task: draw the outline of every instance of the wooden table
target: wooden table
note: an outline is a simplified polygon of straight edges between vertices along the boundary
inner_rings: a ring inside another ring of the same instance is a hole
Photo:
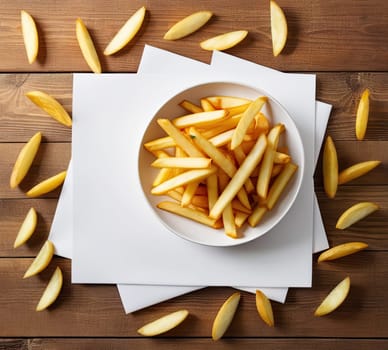
[[[133,348],[154,349],[203,348],[208,345],[216,349],[246,348],[251,349],[388,349],[388,176],[388,2],[381,0],[278,0],[288,18],[289,38],[284,53],[276,58],[272,57],[270,34],[268,1],[222,1],[218,0],[184,1],[65,0],[61,1],[24,0],[4,1],[0,1],[0,175],[0,348],[25,349],[124,349]],[[352,241],[364,241],[370,245],[367,250],[331,263],[317,264],[314,256],[312,289],[290,289],[286,304],[273,303],[277,327],[269,328],[258,317],[253,294],[243,293],[239,310],[224,339],[214,344],[210,337],[212,322],[219,306],[233,291],[229,288],[209,288],[180,297],[129,315],[124,314],[116,287],[103,285],[71,285],[70,261],[60,258],[39,276],[23,280],[22,275],[48,235],[59,193],[55,191],[37,199],[27,199],[24,192],[34,184],[66,168],[70,157],[71,130],[52,120],[25,98],[24,92],[34,89],[44,90],[56,97],[70,112],[72,99],[72,72],[89,71],[81,55],[75,36],[75,18],[82,17],[93,36],[100,55],[104,72],[136,72],[144,45],[149,44],[208,63],[211,54],[199,48],[198,41],[223,32],[240,29],[249,29],[249,38],[228,52],[239,57],[285,71],[313,72],[317,74],[317,98],[334,105],[327,132],[335,139],[341,168],[363,160],[378,159],[383,163],[366,176],[340,187],[335,200],[329,200],[323,192],[320,164],[316,172],[315,183],[322,214],[331,245]],[[145,25],[133,43],[113,57],[103,57],[102,51],[120,25],[137,9],[145,4],[148,10]],[[37,131],[42,131],[44,139],[34,165],[18,190],[9,189],[9,177],[16,156],[24,143]],[[161,39],[167,28],[182,17],[200,9],[210,9],[217,15],[202,30],[181,41],[168,42]],[[183,325],[157,339],[146,339],[138,336],[135,329],[154,318],[180,308],[188,308],[191,315]],[[41,47],[38,63],[27,64],[19,22],[21,8],[29,11],[36,19],[41,37]],[[323,318],[314,317],[313,312],[324,296],[348,274],[352,281],[351,291],[346,301],[335,313]],[[380,210],[347,230],[335,230],[335,222],[342,211],[357,201],[374,201],[380,205]],[[64,286],[59,299],[48,311],[38,313],[33,310],[56,263],[64,270]],[[371,91],[371,109],[368,130],[364,141],[355,140],[355,113],[360,94],[367,86]],[[39,226],[31,242],[14,250],[13,243],[20,224],[31,205],[39,211]]]

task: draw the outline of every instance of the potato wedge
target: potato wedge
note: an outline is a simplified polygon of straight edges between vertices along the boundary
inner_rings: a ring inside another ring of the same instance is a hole
[[[224,303],[219,310],[213,322],[212,331],[212,339],[215,341],[221,339],[229,327],[233,319],[238,307],[241,295],[239,292],[236,292],[230,296]]]
[[[97,74],[101,73],[101,65],[94,44],[90,35],[86,27],[81,18],[76,19],[76,36],[83,56],[86,62],[92,71]]]
[[[286,18],[283,11],[279,5],[273,0],[271,0],[270,3],[271,32],[273,53],[275,57],[279,55],[285,46],[287,40],[288,32],[288,27]]]
[[[364,139],[367,127],[369,114],[369,97],[370,93],[369,89],[365,89],[363,93],[362,94],[358,107],[356,117],[356,128],[355,126],[356,133],[356,137],[359,141]]]
[[[349,242],[347,243],[341,244],[331,248],[321,253],[318,259],[318,263],[325,261],[329,261],[333,260],[349,255],[353,254],[367,248],[368,244],[361,242]]]
[[[55,302],[58,297],[63,285],[63,277],[61,269],[57,267],[52,276],[46,288],[43,293],[41,298],[36,308],[36,311],[42,311],[47,308]]]
[[[241,144],[248,129],[255,117],[260,111],[268,99],[264,96],[261,96],[251,103],[251,104],[246,110],[243,114],[236,128],[231,141],[231,149],[233,150]]]
[[[332,137],[328,136],[325,143],[323,155],[323,174],[324,188],[326,193],[329,198],[334,198],[337,190],[338,184],[338,161],[336,149]]]
[[[263,133],[258,139],[250,153],[248,154],[243,163],[236,172],[224,190],[219,197],[213,208],[210,210],[209,216],[212,218],[218,219],[221,215],[227,204],[230,203],[243,186],[246,181],[254,169],[262,159],[264,152],[266,148],[267,144],[266,136]]]
[[[155,336],[166,332],[176,327],[182,323],[186,319],[189,314],[189,312],[183,309],[169,314],[162,317],[145,325],[136,331],[141,335],[150,337],[151,336]]]
[[[217,123],[227,118],[229,113],[225,110],[215,110],[213,111],[208,111],[197,113],[187,115],[176,118],[172,121],[175,127],[181,129],[193,126],[199,127],[203,127]]]
[[[345,211],[339,218],[336,224],[336,229],[345,229],[357,222],[379,209],[379,207],[377,204],[370,202],[361,202],[352,206]]]
[[[259,290],[256,290],[256,307],[259,314],[262,319],[268,326],[273,327],[274,325],[274,317],[271,302],[263,292]]]
[[[314,314],[316,316],[323,316],[330,313],[339,307],[343,303],[347,296],[349,292],[350,288],[350,279],[351,278],[347,277],[343,280],[329,293],[316,310]]]
[[[43,110],[53,118],[62,124],[69,127],[72,125],[72,121],[69,115],[62,105],[54,98],[48,94],[41,91],[30,91],[25,94],[35,105],[39,107]]]
[[[364,175],[375,168],[376,167],[382,162],[380,161],[374,160],[376,161],[367,161],[358,163],[345,169],[339,173],[338,179],[338,183],[339,185],[344,184]]]
[[[213,228],[218,228],[220,227],[216,219],[210,219],[207,214],[202,211],[187,207],[183,207],[179,204],[175,202],[164,201],[157,204],[157,208],[173,213],[178,215],[195,221]]]
[[[38,55],[39,47],[39,38],[37,29],[36,24],[32,16],[26,11],[22,10],[21,13],[21,23],[22,33],[28,61],[31,65],[35,61]]]
[[[37,197],[52,191],[58,187],[61,186],[65,179],[67,172],[68,171],[63,171],[54,176],[51,177],[43,181],[36,185],[25,194],[29,197]]]
[[[135,36],[140,29],[143,23],[145,16],[146,8],[143,6],[134,13],[120,29],[113,38],[107,46],[104,51],[104,55],[108,56],[113,54],[117,52],[127,45]]]
[[[23,244],[31,237],[35,230],[37,225],[37,214],[34,208],[30,208],[20,228],[14,243],[14,248],[16,248],[22,245]]]
[[[243,39],[244,40],[249,31],[243,30],[236,31],[230,32],[216,36],[201,42],[200,46],[202,49],[211,51],[216,50],[220,51],[228,49],[233,47],[240,43]]]
[[[55,250],[53,243],[51,241],[47,240],[44,244],[35,258],[25,273],[23,277],[23,278],[27,278],[37,274],[44,270],[49,264],[54,254],[54,250]]]
[[[164,158],[160,158],[156,160],[150,165],[157,168],[172,168],[193,169],[202,169],[209,168],[211,164],[211,158],[195,157],[168,157]]]
[[[186,17],[175,24],[165,33],[164,38],[166,40],[177,40],[187,36],[193,33],[198,30],[203,26],[209,21],[213,14],[211,11],[198,11]]]
[[[36,155],[40,145],[41,141],[41,133],[39,132],[34,135],[31,138],[23,147],[19,153],[13,168],[10,178],[10,188],[16,188],[20,184],[28,172]]]

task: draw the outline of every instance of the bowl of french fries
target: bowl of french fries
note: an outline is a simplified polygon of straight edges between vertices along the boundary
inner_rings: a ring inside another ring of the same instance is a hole
[[[139,154],[139,177],[144,194],[153,211],[170,231],[187,240],[210,246],[234,246],[251,241],[271,231],[287,213],[295,201],[302,183],[304,168],[304,153],[303,144],[297,128],[290,115],[278,102],[261,89],[232,82],[215,82],[194,86],[170,98],[155,114],[145,132]]]

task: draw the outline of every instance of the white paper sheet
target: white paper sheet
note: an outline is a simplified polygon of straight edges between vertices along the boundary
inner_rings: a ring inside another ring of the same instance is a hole
[[[225,77],[225,74],[208,74],[204,77],[177,77],[172,81],[121,74],[97,76],[89,74],[74,75],[73,145],[74,185],[75,190],[74,209],[73,281],[77,283],[132,283],[139,284],[218,285],[311,286],[312,213],[313,203],[312,188],[313,160],[315,111],[315,77],[311,75],[276,76],[266,80],[255,77],[243,79]],[[306,176],[298,198],[286,217],[272,232],[251,243],[236,247],[224,249],[200,246],[184,241],[170,234],[150,212],[137,179],[137,153],[141,143],[141,137],[153,113],[169,97],[195,84],[227,79],[231,81],[264,88],[282,103],[295,119],[305,145],[306,158],[305,171]],[[288,81],[298,88],[291,92],[284,86]],[[136,228],[133,224],[146,215],[145,221]],[[246,267],[255,267],[255,274],[250,273]],[[200,256],[201,265],[192,260]]]

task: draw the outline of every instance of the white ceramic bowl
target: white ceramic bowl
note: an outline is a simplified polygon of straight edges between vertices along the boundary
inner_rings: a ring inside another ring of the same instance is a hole
[[[150,166],[155,157],[143,147],[140,148],[139,157],[139,176],[143,191],[153,211],[170,231],[187,240],[210,246],[233,246],[251,241],[271,231],[289,211],[296,198],[301,185],[304,171],[304,152],[301,137],[293,120],[284,108],[275,100],[264,91],[259,89],[234,83],[222,82],[216,82],[194,86],[176,95],[165,103],[154,116],[144,134],[142,144],[156,138],[166,136],[164,132],[155,121],[159,118],[166,118],[171,119],[185,114],[184,110],[178,105],[182,100],[186,99],[198,104],[201,97],[219,95],[229,95],[254,99],[262,95],[268,96],[269,99],[261,111],[271,120],[273,125],[277,123],[283,123],[286,127],[286,132],[281,136],[289,150],[293,160],[299,167],[296,173],[276,205],[271,211],[267,212],[258,226],[253,228],[246,224],[240,229],[242,237],[237,239],[233,239],[225,235],[222,229],[217,230],[165,211],[159,209],[155,206],[162,200],[173,200],[169,197],[150,195],[151,186],[158,170]]]

